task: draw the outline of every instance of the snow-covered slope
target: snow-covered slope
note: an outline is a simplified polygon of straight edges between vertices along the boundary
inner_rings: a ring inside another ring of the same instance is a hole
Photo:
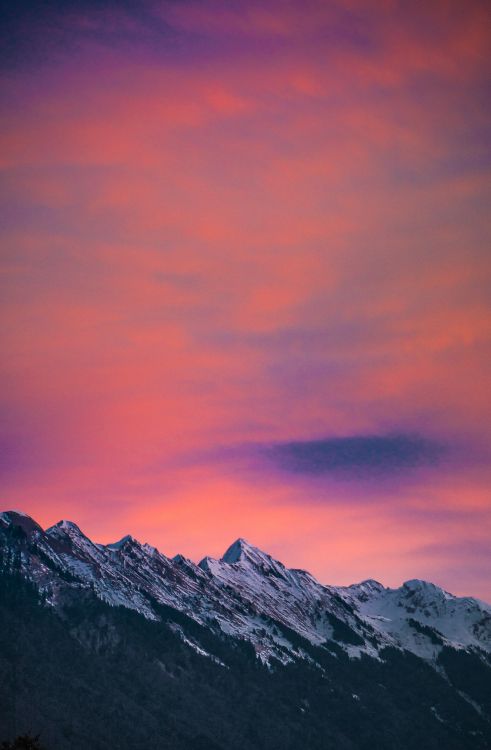
[[[416,579],[407,581],[398,589],[385,588],[375,582],[367,582],[349,587],[343,591],[351,600],[356,602],[360,613],[369,620],[377,631],[390,636],[402,647],[427,658],[431,658],[438,654],[442,645],[449,645],[455,648],[480,648],[486,651],[491,651],[491,606],[477,599],[469,597],[457,597],[430,583]]]
[[[162,617],[161,604],[184,613],[214,630],[251,641],[259,657],[265,661],[277,659],[284,663],[296,658],[309,658],[308,643],[335,651],[341,647],[353,658],[365,653],[377,659],[387,646],[405,649],[434,663],[443,646],[489,653],[491,649],[491,606],[472,598],[457,598],[430,583],[409,580],[398,589],[389,589],[372,580],[348,587],[324,586],[306,571],[290,569],[241,538],[231,545],[220,560],[206,557],[197,565],[180,554],[170,559],[156,549],[129,536],[109,545],[94,544],[73,522],[61,521],[45,531],[33,520],[18,511],[0,513],[0,550],[2,567],[16,568],[42,591],[48,603],[56,607],[81,591],[90,591],[109,604],[134,609],[150,620]]]
[[[370,634],[370,626],[357,616],[356,610],[339,593],[339,589],[322,585],[306,571],[286,568],[283,564],[251,545],[242,538],[232,544],[219,561],[208,557],[200,562],[200,568],[207,572],[212,582],[222,589],[232,591],[248,604],[248,616],[241,631],[244,636],[254,636],[254,630],[264,629],[264,617],[284,626],[278,643],[291,649],[291,643],[284,643],[285,628],[291,629],[314,644],[321,645],[331,640],[336,640],[335,633],[339,620],[347,627],[347,640],[342,645],[354,655],[360,654],[360,650],[375,653],[371,644],[363,637]],[[234,633],[227,621],[220,623],[225,632]],[[380,639],[380,645],[390,643],[384,633]],[[273,637],[277,631],[273,626]]]

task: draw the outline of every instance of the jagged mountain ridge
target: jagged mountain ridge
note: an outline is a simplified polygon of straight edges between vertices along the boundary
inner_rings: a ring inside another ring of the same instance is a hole
[[[341,648],[353,658],[365,654],[376,659],[387,646],[406,650],[434,664],[444,646],[483,654],[491,652],[491,606],[472,597],[458,598],[429,582],[410,580],[397,589],[390,589],[373,580],[346,587],[324,586],[306,571],[290,569],[242,539],[235,541],[220,560],[207,557],[197,565],[180,554],[170,559],[155,548],[127,536],[115,544],[102,545],[92,542],[73,522],[62,521],[44,531],[32,518],[16,511],[0,513],[0,549],[3,559],[15,559],[23,576],[34,584],[50,605],[56,608],[81,591],[89,590],[106,603],[135,610],[148,619],[158,619],[155,603],[166,605],[219,632],[249,641],[262,661],[278,660],[284,664],[299,658],[311,659],[295,635],[313,644],[334,650]],[[209,656],[199,643],[190,640],[189,645]]]

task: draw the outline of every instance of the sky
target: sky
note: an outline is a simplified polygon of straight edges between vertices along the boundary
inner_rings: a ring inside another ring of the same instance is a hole
[[[1,3],[1,296],[0,455],[2,507],[26,511],[45,527],[67,517],[92,538],[106,544],[128,533],[170,555],[180,552],[197,561],[206,554],[219,557],[237,537],[244,537],[290,566],[308,569],[324,583],[346,584],[372,577],[394,587],[411,578],[428,579],[455,593],[491,600],[491,239],[490,223],[491,14],[488,2],[441,0],[124,0]]]

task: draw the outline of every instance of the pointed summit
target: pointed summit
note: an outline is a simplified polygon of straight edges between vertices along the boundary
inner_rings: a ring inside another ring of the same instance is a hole
[[[199,564],[200,568],[208,572],[214,572],[224,565],[238,565],[244,569],[255,569],[262,572],[273,569],[284,570],[282,563],[275,561],[271,556],[252,545],[248,541],[243,538],[238,538],[226,551],[222,557],[218,560],[208,556],[202,559]]]
[[[262,552],[250,544],[243,538],[238,538],[226,551],[222,557],[222,561],[232,564],[239,562],[245,558],[249,558],[256,553],[263,555]]]
[[[249,562],[255,565],[270,566],[271,564],[283,566],[279,562],[274,560],[270,555],[251,544],[243,538],[239,538],[228,548],[221,559],[221,561],[230,564]]]
[[[282,577],[285,575],[286,569],[283,564],[253,545],[243,538],[239,538],[228,548],[221,559],[221,562],[231,565],[237,564],[246,568],[253,568],[262,573],[278,575]]]

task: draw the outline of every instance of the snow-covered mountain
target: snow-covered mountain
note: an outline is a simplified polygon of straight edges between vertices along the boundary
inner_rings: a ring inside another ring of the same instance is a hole
[[[207,557],[197,565],[180,554],[170,559],[155,548],[127,536],[114,544],[102,545],[94,543],[71,521],[62,521],[44,531],[32,518],[17,511],[0,513],[0,544],[1,564],[17,570],[37,587],[48,605],[57,608],[83,591],[92,592],[105,603],[135,610],[149,620],[159,619],[158,605],[165,605],[218,632],[249,641],[262,661],[270,663],[275,659],[285,664],[298,659],[311,659],[304,643],[322,647],[334,653],[341,648],[351,657],[370,656],[377,659],[384,648],[391,647],[408,651],[435,665],[444,646],[483,655],[491,653],[491,606],[472,597],[458,598],[429,583],[417,580],[406,581],[400,588],[391,589],[371,580],[345,587],[323,585],[305,570],[290,569],[242,539],[233,543],[219,560]],[[196,650],[203,650],[199,644],[189,641]]]

